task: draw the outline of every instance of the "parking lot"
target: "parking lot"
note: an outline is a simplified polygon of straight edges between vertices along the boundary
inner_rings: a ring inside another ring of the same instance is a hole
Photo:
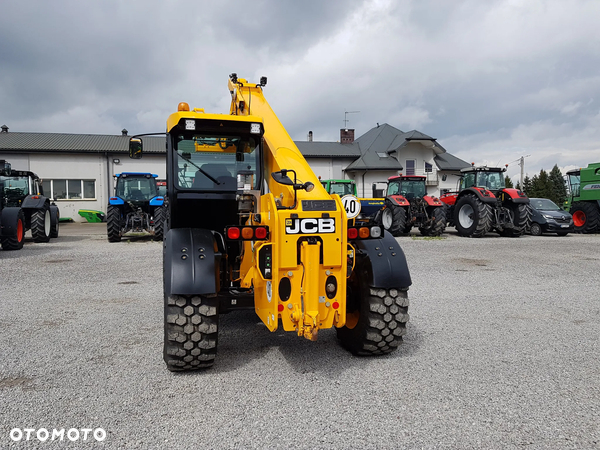
[[[411,317],[405,341],[396,353],[380,358],[356,358],[338,345],[334,329],[321,331],[317,343],[304,340],[292,333],[268,332],[251,310],[221,316],[218,356],[214,368],[201,372],[173,375],[162,362],[162,243],[144,239],[108,244],[104,224],[66,224],[61,229],[61,237],[43,245],[28,241],[22,251],[0,253],[0,447],[22,448],[344,448],[600,448],[600,277],[600,235],[581,235],[505,238],[492,234],[480,239],[460,238],[451,227],[443,238],[398,237],[406,254],[414,283],[409,292]],[[11,440],[11,429],[105,429],[105,440],[68,441]]]

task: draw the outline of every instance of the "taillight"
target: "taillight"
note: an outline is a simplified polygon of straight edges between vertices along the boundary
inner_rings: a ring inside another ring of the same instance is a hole
[[[262,226],[246,226],[242,227],[226,227],[225,234],[228,240],[267,240],[269,235],[268,231],[268,227]]]
[[[236,240],[240,238],[241,232],[240,234],[240,229],[236,227],[232,227],[227,229],[227,238],[231,240]]]
[[[375,239],[380,238],[383,234],[382,227],[378,226],[363,226],[358,228],[352,227],[348,228],[347,234],[348,240],[365,239]]]
[[[267,229],[264,227],[259,227],[255,229],[255,235],[256,239],[260,239],[260,240],[268,238],[267,237]]]

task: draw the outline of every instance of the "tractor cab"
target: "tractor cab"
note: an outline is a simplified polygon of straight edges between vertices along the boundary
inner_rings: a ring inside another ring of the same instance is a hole
[[[504,189],[506,187],[505,183],[504,172],[502,169],[493,170],[487,167],[484,171],[483,169],[472,170],[464,172],[460,180],[460,190],[466,189],[472,187],[484,188],[494,192]]]
[[[570,197],[580,197],[581,173],[581,169],[575,169],[567,172],[567,178],[570,190]]]
[[[354,180],[321,180],[321,183],[326,190],[330,194],[337,194],[341,197],[348,195],[352,195],[356,196],[357,194],[356,184]]]
[[[28,195],[43,195],[43,190],[39,179],[36,174],[26,171],[13,171],[8,175],[4,175],[0,176],[0,182],[2,182],[4,186],[4,194],[5,206],[14,207],[19,207]]]
[[[408,200],[415,198],[422,198],[427,195],[426,191],[425,178],[424,176],[401,176],[397,177],[391,177],[388,181],[387,195],[402,195]]]
[[[115,195],[126,202],[130,202],[136,206],[140,206],[151,201],[153,199],[158,196],[158,191],[156,183],[156,179],[157,175],[146,173],[123,173],[115,175],[117,180],[115,190]]]

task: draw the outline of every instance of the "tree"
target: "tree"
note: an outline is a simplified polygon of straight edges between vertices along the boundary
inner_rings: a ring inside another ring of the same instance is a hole
[[[521,188],[522,191],[528,196],[530,196],[531,188],[531,179],[526,175],[523,181],[523,185]]]
[[[552,186],[549,177],[548,173],[542,168],[539,175],[534,175],[531,181],[531,194],[527,193],[528,197],[535,198],[549,198],[552,193]]]
[[[507,174],[505,177],[505,184],[506,188],[513,188],[514,186],[511,179]]]
[[[562,206],[565,201],[567,197],[567,193],[565,181],[563,176],[560,170],[556,164],[555,165],[549,174],[549,180],[551,192],[548,198],[555,202],[558,206]]]

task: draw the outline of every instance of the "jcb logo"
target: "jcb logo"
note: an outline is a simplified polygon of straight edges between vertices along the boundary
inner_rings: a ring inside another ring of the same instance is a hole
[[[287,234],[310,234],[331,233],[335,232],[335,218],[305,218],[303,219],[286,219],[285,224],[286,226],[285,230]]]

